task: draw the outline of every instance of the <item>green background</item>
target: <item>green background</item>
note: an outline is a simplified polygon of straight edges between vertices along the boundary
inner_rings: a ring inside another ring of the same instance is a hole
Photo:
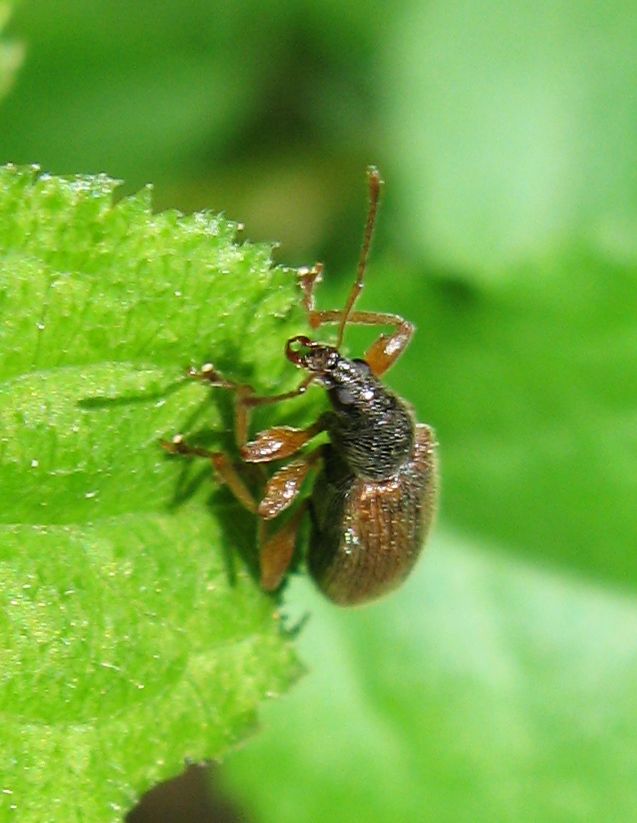
[[[126,192],[154,182],[156,208],[214,209],[246,223],[248,238],[282,242],[276,259],[290,266],[325,260],[326,282],[318,301],[329,308],[342,302],[355,265],[365,211],[364,167],[371,161],[381,167],[387,186],[362,307],[402,313],[418,325],[418,335],[387,381],[438,431],[442,464],[442,502],[438,525],[425,557],[405,587],[385,601],[357,611],[341,611],[321,601],[300,577],[285,592],[290,615],[311,615],[298,644],[309,675],[262,714],[263,730],[217,770],[215,784],[241,819],[257,821],[542,821],[637,820],[637,182],[637,6],[628,2],[349,2],[163,2],[22,1],[4,35],[24,49],[24,61],[0,107],[0,162],[37,163],[54,174],[106,172],[125,181]],[[348,344],[359,352],[369,338],[352,333]]]

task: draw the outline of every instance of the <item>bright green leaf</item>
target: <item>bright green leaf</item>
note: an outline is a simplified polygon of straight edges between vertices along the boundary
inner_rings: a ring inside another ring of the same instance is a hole
[[[295,374],[281,353],[287,334],[302,327],[293,272],[271,268],[268,248],[234,243],[235,226],[211,214],[151,213],[148,191],[113,205],[114,182],[104,177],[62,179],[10,167],[0,170],[0,431],[0,685],[1,727],[0,808],[14,810],[20,821],[118,821],[145,788],[180,771],[185,760],[219,757],[253,726],[259,702],[283,690],[298,673],[298,664],[274,611],[277,603],[259,591],[253,577],[255,538],[253,518],[244,516],[226,492],[216,491],[209,507],[204,502],[214,488],[208,466],[166,457],[158,441],[180,431],[201,431],[218,444],[231,444],[231,397],[184,378],[184,367],[214,359],[219,368],[265,392],[294,382]]]

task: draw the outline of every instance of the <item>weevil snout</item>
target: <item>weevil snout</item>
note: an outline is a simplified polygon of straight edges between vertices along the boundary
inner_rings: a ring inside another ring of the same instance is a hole
[[[314,341],[304,335],[299,335],[287,340],[285,353],[288,360],[296,365],[320,376],[334,369],[341,358],[337,349]]]

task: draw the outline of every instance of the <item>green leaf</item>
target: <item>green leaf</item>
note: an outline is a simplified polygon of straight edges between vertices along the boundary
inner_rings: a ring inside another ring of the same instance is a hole
[[[221,773],[227,785],[243,798],[244,808],[260,823],[308,823],[315,821],[390,823],[397,820],[429,820],[445,823],[472,823],[476,821],[550,821],[554,823],[587,823],[592,820],[633,820],[637,795],[634,772],[637,699],[637,608],[631,600],[524,565],[446,531],[433,541],[428,554],[398,595],[363,610],[335,611],[304,584],[291,591],[289,609],[311,609],[312,617],[299,645],[313,672],[293,693],[269,707],[265,717],[266,730],[250,746],[230,756]]]
[[[104,177],[57,178],[7,166],[0,171],[0,498],[0,688],[1,732],[0,803],[24,821],[118,821],[144,789],[180,771],[185,760],[219,757],[254,725],[258,703],[286,688],[300,670],[275,612],[276,601],[260,592],[253,578],[255,535],[253,519],[241,511],[226,492],[215,490],[209,507],[204,502],[214,489],[208,465],[168,458],[159,446],[160,438],[199,429],[218,446],[232,442],[231,397],[184,379],[184,367],[214,359],[219,368],[265,392],[292,385],[296,376],[281,354],[286,335],[303,327],[293,272],[270,268],[270,248],[234,244],[235,225],[212,214],[151,213],[148,190],[113,204],[114,181]]]

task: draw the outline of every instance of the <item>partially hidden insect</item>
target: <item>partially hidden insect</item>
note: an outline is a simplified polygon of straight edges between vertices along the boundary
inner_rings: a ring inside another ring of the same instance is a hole
[[[356,605],[378,597],[397,587],[412,570],[432,524],[438,488],[435,432],[427,425],[416,423],[410,406],[384,386],[380,379],[406,349],[415,327],[398,315],[353,309],[362,289],[382,182],[377,168],[368,167],[369,209],[356,276],[343,310],[316,310],[313,294],[322,274],[322,264],[299,271],[303,302],[311,329],[330,323],[339,326],[334,346],[300,335],[288,339],[284,352],[288,360],[308,373],[294,391],[270,397],[256,396],[250,387],[223,378],[210,363],[189,375],[236,393],[236,438],[244,462],[265,463],[297,455],[296,459],[276,471],[267,482],[261,501],[257,501],[228,455],[187,445],[180,434],[162,445],[172,453],[210,458],[216,473],[243,506],[258,517],[261,583],[265,590],[275,590],[281,583],[294,555],[297,534],[305,513],[309,510],[311,529],[307,561],[310,573],[323,593],[338,605]],[[300,395],[314,382],[325,387],[332,408],[306,429],[278,426],[267,429],[248,442],[249,411],[256,406],[281,401]],[[390,326],[391,333],[380,335],[361,359],[350,359],[340,352],[347,325]],[[285,524],[268,536],[266,524],[298,501],[298,507]],[[298,456],[299,451],[321,432],[327,432],[329,441]],[[299,501],[302,485],[312,470],[317,472],[310,497]]]

